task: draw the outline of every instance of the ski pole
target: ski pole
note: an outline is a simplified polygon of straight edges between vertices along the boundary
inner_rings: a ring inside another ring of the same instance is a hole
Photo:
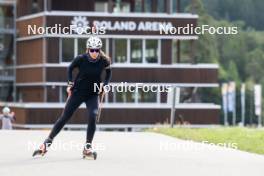
[[[97,117],[97,123],[99,123],[100,119],[102,106],[105,93],[103,90],[102,95],[100,99],[98,112]]]

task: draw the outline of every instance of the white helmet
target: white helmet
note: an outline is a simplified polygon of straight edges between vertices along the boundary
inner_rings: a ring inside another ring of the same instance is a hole
[[[102,46],[102,41],[99,37],[95,36],[90,36],[92,37],[89,37],[86,44],[86,48],[96,49],[100,49]]]
[[[5,106],[2,110],[3,114],[7,114],[10,113],[10,108],[6,107]]]

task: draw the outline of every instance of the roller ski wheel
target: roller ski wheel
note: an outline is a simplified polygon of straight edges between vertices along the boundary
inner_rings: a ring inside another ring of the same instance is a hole
[[[84,149],[83,152],[83,159],[92,159],[96,160],[97,158],[97,153],[90,148],[88,149]]]
[[[33,153],[32,157],[34,157],[39,155],[44,156],[47,152],[47,150],[45,144],[42,144],[39,149],[35,150]]]
[[[51,145],[52,141],[50,138],[47,138],[44,142],[39,148],[40,149],[38,149],[33,152],[32,157],[38,156],[39,155],[44,156],[47,152],[47,147],[49,147]]]

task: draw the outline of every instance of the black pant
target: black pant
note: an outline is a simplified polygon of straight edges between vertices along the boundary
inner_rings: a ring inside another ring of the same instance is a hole
[[[85,102],[87,110],[88,110],[88,117],[87,121],[88,123],[86,139],[86,143],[92,143],[92,142],[96,128],[96,118],[98,111],[98,103],[99,95],[83,95],[75,91],[74,91],[67,101],[64,109],[61,116],[58,119],[54,125],[53,129],[52,130],[49,135],[49,137],[52,141],[55,136],[56,136],[71,117],[77,108],[84,102]]]

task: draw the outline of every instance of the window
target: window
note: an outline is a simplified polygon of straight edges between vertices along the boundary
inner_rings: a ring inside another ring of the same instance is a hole
[[[135,92],[128,92],[130,91],[126,92],[126,98],[127,96],[126,102],[130,102],[131,104],[131,102],[135,102]]]
[[[114,12],[118,13],[119,12],[130,12],[130,3],[125,2],[121,2],[121,0],[116,0],[116,2],[114,6],[113,11]]]
[[[13,60],[14,62],[13,55],[13,44],[12,44],[14,40],[13,37],[13,35],[9,34],[0,34],[0,65],[4,66],[5,65],[13,65]]]
[[[191,42],[187,40],[173,40],[172,43],[172,58],[173,63],[177,63],[179,61],[181,63],[192,63],[193,61],[192,57],[191,56]],[[177,58],[178,54],[178,51],[179,53],[180,51],[179,56],[181,58]],[[178,45],[179,43],[179,47]],[[179,51],[178,50],[179,48]]]
[[[115,60],[113,60],[117,63],[122,63],[127,62],[127,40],[125,39],[117,39],[113,40],[113,55]]]
[[[185,12],[189,13],[191,12],[190,10],[192,9],[188,8],[187,7],[191,5],[192,7],[193,3],[192,5],[193,2],[189,0],[181,0],[183,1],[176,0],[172,0],[172,12],[175,13],[187,13]]]
[[[7,99],[11,97],[9,97],[10,95],[10,89],[12,89],[12,85],[11,85],[7,83],[2,83],[0,87],[0,100],[5,101],[11,101]]]
[[[156,92],[151,92],[149,88],[148,92],[146,89],[145,91],[147,92],[144,92],[142,88],[139,88],[137,92],[136,91],[132,92],[117,92],[115,89],[114,94],[114,98],[113,103],[157,103],[159,102],[158,97],[159,97],[158,94],[160,93]]]
[[[172,59],[173,63],[177,63],[179,59],[179,62],[182,63],[191,63],[192,61],[191,54],[190,56],[191,50],[191,45],[190,41],[186,40],[173,40],[172,43]],[[179,54],[180,58],[178,58],[177,59],[178,53],[179,51],[180,53]],[[179,50],[178,52],[178,43],[179,45]]]
[[[142,63],[143,54],[142,47],[142,40],[138,39],[131,39],[131,44],[130,42],[131,50],[130,48],[131,55],[130,53],[131,63]]]
[[[95,11],[98,12],[107,12],[108,10],[108,3],[106,2],[95,2]]]
[[[177,42],[177,40],[172,40],[172,61],[173,63],[177,63],[178,59],[177,61],[178,57],[177,59],[178,54],[178,50],[177,45],[178,47]]]
[[[18,88],[16,94],[16,100],[19,102],[23,102],[23,94],[20,88]]]
[[[63,38],[62,41],[62,61],[64,62],[68,62],[72,61],[72,60],[74,57],[74,39],[72,38]]]
[[[149,91],[145,92],[141,89],[139,89],[138,92],[138,102],[142,102],[155,103],[157,102],[157,94],[158,93],[154,92]]]
[[[49,2],[51,11],[94,11],[94,3],[95,1],[76,0],[72,1],[58,0],[48,0],[50,1],[37,0],[37,1],[42,3],[45,2]],[[29,0],[28,2],[30,2]]]
[[[86,43],[87,39],[80,38],[82,39],[78,39],[78,55],[86,52]]]
[[[146,39],[113,39],[113,53],[114,63],[145,63],[158,64],[160,59],[160,54],[159,56],[160,50],[160,40],[152,39],[144,40]]]
[[[31,11],[32,15],[33,13],[37,13],[37,12],[41,11],[39,6],[40,4],[36,1],[38,0],[32,0],[34,1],[30,4],[32,5],[31,7]]]
[[[116,98],[115,102],[120,103],[131,103],[135,102],[135,93],[133,92],[115,92],[116,96]]]
[[[146,40],[146,48],[145,50],[146,54],[145,58],[146,56],[146,62],[151,63],[158,63],[158,40]]]
[[[68,88],[65,86],[61,86],[60,89],[60,102],[65,102],[67,99],[68,95],[66,89]]]
[[[130,4],[128,3],[122,3],[121,6],[121,12],[130,12]]]
[[[103,44],[102,48],[101,49],[105,52],[107,52],[107,43],[106,39],[101,39]]]
[[[157,0],[157,12],[162,13],[166,12],[165,11],[165,1],[163,0]]]
[[[114,0],[115,4],[114,2],[113,12],[117,13],[120,12],[134,12],[139,13],[137,12],[144,13],[154,13],[156,12],[161,13],[165,13],[166,9],[165,4],[166,6],[166,1],[164,0],[154,0],[156,1],[150,0],[135,0],[131,1],[119,0]]]
[[[152,0],[144,0],[144,12],[150,12],[148,13],[152,12]]]
[[[135,0],[135,7],[134,11],[137,12],[142,12],[142,0]]]
[[[186,40],[181,40],[180,43],[180,62],[183,63],[191,63],[192,61],[191,54],[190,56],[191,52],[191,45],[190,41]]]
[[[126,96],[125,98],[125,93],[123,92],[115,92],[116,96],[115,97],[115,102],[120,103],[121,102],[125,102]]]
[[[178,7],[177,0],[172,0],[172,11],[173,13],[177,13],[178,11]]]
[[[11,29],[15,28],[14,27],[14,17],[13,13],[14,9],[13,6],[0,6],[0,28]]]

